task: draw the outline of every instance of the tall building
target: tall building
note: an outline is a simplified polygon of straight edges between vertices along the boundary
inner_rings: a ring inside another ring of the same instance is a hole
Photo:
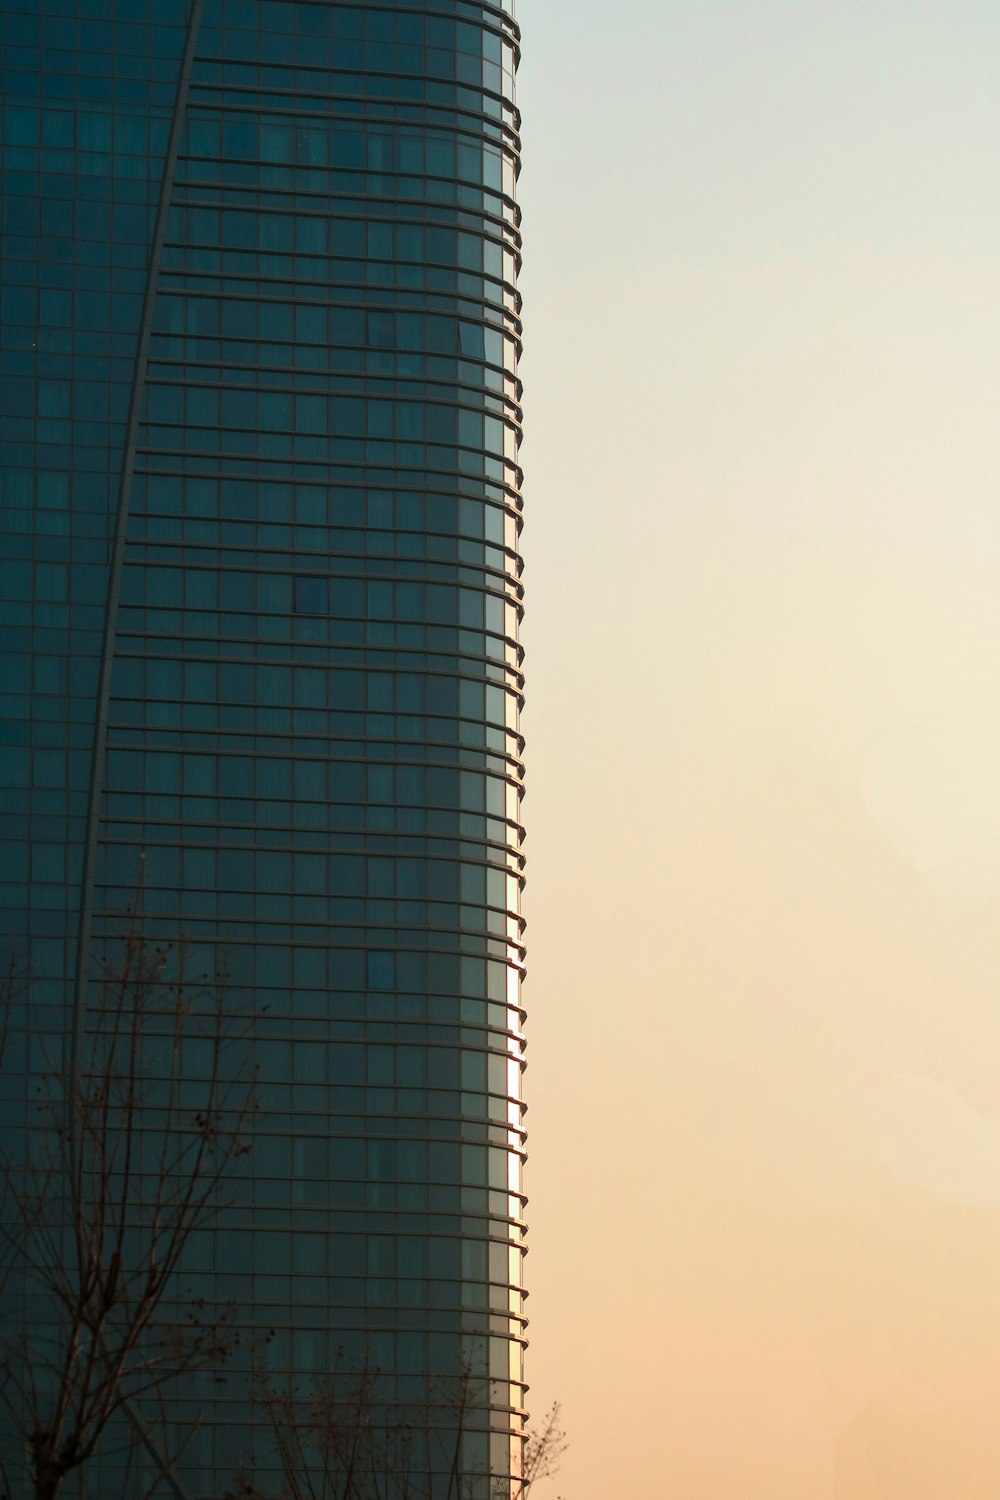
[[[181,933],[210,967],[224,948],[259,1070],[250,1184],[199,1238],[194,1261],[206,1299],[237,1296],[246,1329],[269,1328],[268,1360],[300,1385],[351,1359],[377,1365],[388,1401],[466,1369],[489,1381],[489,1408],[467,1420],[460,1460],[474,1500],[508,1494],[518,1466],[523,1405],[521,875],[519,380],[517,27],[507,0],[2,0],[2,333],[0,415],[3,924],[29,957],[32,1024],[58,1038],[81,1026],[92,966],[142,868],[142,907],[157,931]],[[219,1498],[245,1452],[255,1412],[244,1383],[196,1377],[166,1395],[168,1424],[201,1413],[161,1493]],[[139,1494],[167,1450],[153,1409],[129,1471],[111,1442],[79,1493]],[[7,1109],[31,1107],[31,1068],[7,1083]]]

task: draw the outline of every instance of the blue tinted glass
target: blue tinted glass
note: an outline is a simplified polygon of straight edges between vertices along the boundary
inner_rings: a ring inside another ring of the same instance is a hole
[[[0,754],[5,930],[31,951],[32,1020],[52,1043],[101,1031],[100,1008],[73,976],[96,973],[132,904],[158,944],[182,943],[201,982],[223,973],[238,1061],[258,1080],[244,1172],[186,1251],[185,1272],[206,1308],[234,1299],[240,1340],[301,1390],[338,1361],[381,1368],[388,1427],[403,1404],[432,1392],[445,1433],[455,1424],[446,1383],[474,1373],[486,1402],[461,1436],[462,1488],[471,1500],[510,1500],[523,1408],[520,1184],[521,738],[518,210],[512,198],[519,127],[510,71],[518,34],[509,6],[276,0],[12,1],[4,13],[0,429],[0,657],[11,717]],[[100,1491],[137,1500],[158,1482],[206,1499],[231,1489],[251,1425],[267,1448],[247,1372],[236,1358],[225,1382],[166,1383],[144,1447],[126,1423],[114,1424],[72,1500]],[[192,1034],[182,1048],[186,1103],[211,1071],[212,1047]],[[422,1457],[428,1494],[448,1492],[447,1443]],[[17,1121],[38,1080],[20,1078],[5,1103]],[[152,1109],[142,1120],[143,1153],[156,1153],[158,1118]],[[272,1451],[257,1479],[271,1493],[284,1484]]]

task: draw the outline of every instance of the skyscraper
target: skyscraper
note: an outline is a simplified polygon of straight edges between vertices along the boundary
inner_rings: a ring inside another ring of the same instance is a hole
[[[206,1298],[237,1294],[245,1326],[273,1328],[267,1357],[293,1381],[309,1382],[346,1358],[377,1365],[389,1395],[468,1369],[489,1382],[489,1408],[468,1422],[461,1462],[475,1500],[507,1493],[518,1459],[523,1401],[521,1011],[520,469],[516,27],[508,0],[3,0],[2,340],[0,387],[3,922],[28,956],[32,1016],[52,1036],[77,1027],[95,957],[141,868],[143,910],[158,930],[182,933],[208,963],[225,947],[259,1075],[251,1187],[201,1236],[196,1262]],[[247,1448],[250,1394],[236,1381],[183,1392],[203,1417],[170,1471],[168,1493],[219,1497]],[[28,1108],[31,1067],[5,1088]],[[117,1458],[100,1458],[111,1494]]]

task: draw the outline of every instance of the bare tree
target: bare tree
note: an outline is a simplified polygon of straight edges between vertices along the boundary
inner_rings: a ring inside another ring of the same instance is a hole
[[[148,935],[137,900],[120,936],[110,941],[102,971],[92,987],[85,1026],[68,1063],[54,1055],[37,1087],[35,1118],[17,1155],[1,1156],[0,1266],[23,1314],[19,1330],[0,1338],[0,1402],[23,1455],[28,1487],[36,1500],[56,1500],[66,1480],[91,1460],[112,1420],[122,1415],[142,1429],[138,1406],[188,1369],[220,1366],[236,1342],[232,1306],[212,1307],[183,1287],[179,1275],[184,1248],[219,1208],[224,1179],[247,1149],[242,1133],[253,1101],[245,1070],[232,1057],[233,1034],[226,1017],[224,973],[191,978],[185,943],[158,943]]]
[[[465,1437],[472,1432],[486,1433],[485,1382],[466,1369],[454,1382],[427,1381],[423,1400],[403,1410],[387,1403],[378,1371],[364,1369],[356,1373],[335,1372],[301,1393],[258,1371],[256,1402],[272,1444],[272,1485],[246,1466],[224,1500],[468,1500],[486,1485],[491,1500],[528,1500],[533,1484],[554,1474],[567,1445],[557,1402],[550,1408],[538,1429],[527,1432],[521,1475],[502,1479],[488,1476],[465,1458]]]
[[[528,1430],[525,1440],[522,1475],[520,1482],[513,1489],[511,1500],[526,1500],[533,1485],[537,1482],[554,1476],[569,1443],[562,1422],[560,1402],[553,1402],[537,1426]]]

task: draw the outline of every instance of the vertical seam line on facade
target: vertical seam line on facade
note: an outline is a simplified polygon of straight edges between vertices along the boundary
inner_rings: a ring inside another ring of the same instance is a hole
[[[118,490],[96,706],[72,1005],[69,1066],[71,1110],[81,1066],[93,909],[95,871],[111,683],[122,570],[139,423],[144,394],[152,320],[180,142],[204,0],[191,0],[171,123],[165,154],[154,230],[149,255]],[[177,1500],[191,1500],[188,1492],[173,1471],[172,1461],[159,1451],[140,1413],[126,1400],[125,1414]],[[76,1131],[70,1130],[71,1144]]]

